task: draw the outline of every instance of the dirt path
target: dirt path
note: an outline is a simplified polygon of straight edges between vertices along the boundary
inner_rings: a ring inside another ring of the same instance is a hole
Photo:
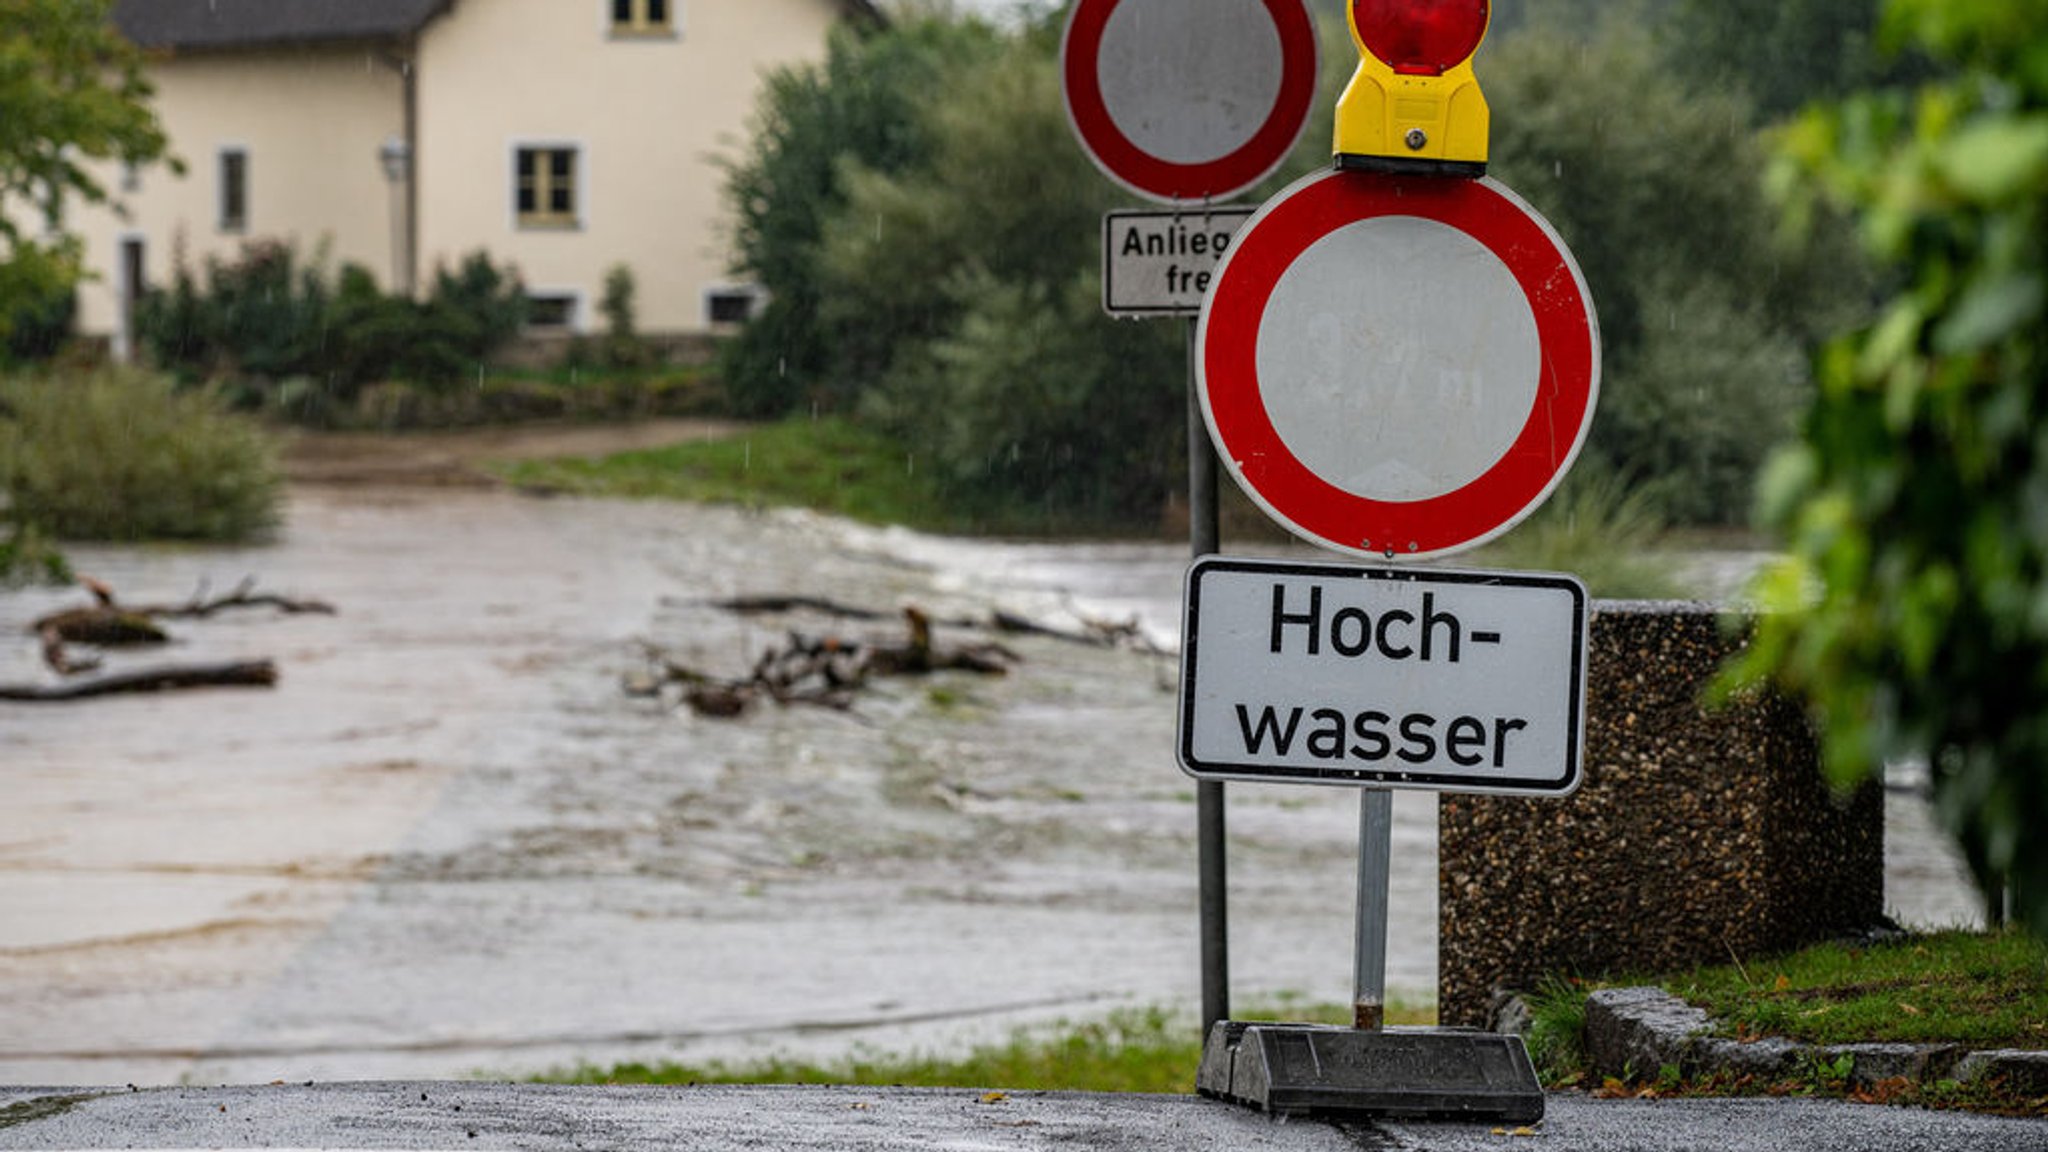
[[[483,469],[491,461],[603,455],[728,436],[745,426],[736,422],[701,419],[663,418],[628,423],[527,425],[442,432],[377,433],[289,431],[284,438],[280,461],[287,479],[293,483],[320,485],[413,485],[439,487],[491,487],[500,483]]]

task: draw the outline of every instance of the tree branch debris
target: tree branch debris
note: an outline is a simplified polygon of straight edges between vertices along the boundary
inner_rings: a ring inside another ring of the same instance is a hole
[[[656,648],[648,648],[651,674],[628,678],[626,690],[633,695],[658,696],[668,684],[681,685],[683,703],[698,715],[719,718],[740,717],[765,698],[781,705],[812,705],[844,711],[851,708],[859,691],[876,677],[921,675],[952,670],[1001,676],[1022,659],[1012,650],[994,641],[952,646],[938,644],[933,637],[934,621],[921,609],[907,606],[902,613],[907,632],[902,640],[851,639],[838,636],[817,636],[791,630],[783,643],[765,650],[745,678],[722,678],[677,663]],[[850,619],[882,619],[884,614],[802,597],[762,598],[717,602],[717,606],[745,615],[804,608]]]
[[[205,583],[183,604],[123,605],[110,586],[83,575],[77,581],[94,597],[91,605],[54,612],[35,621],[29,629],[38,637],[44,662],[57,676],[71,678],[98,671],[105,663],[100,655],[74,655],[71,644],[101,649],[129,648],[167,644],[171,637],[156,621],[167,619],[205,619],[231,609],[267,608],[286,614],[335,614],[335,609],[326,602],[255,593],[255,577],[247,577],[227,595],[209,598]],[[182,688],[232,686],[273,686],[278,678],[275,664],[268,659],[220,664],[172,665],[107,675],[60,685],[0,685],[0,700],[42,702],[71,700],[118,693],[155,692]]]

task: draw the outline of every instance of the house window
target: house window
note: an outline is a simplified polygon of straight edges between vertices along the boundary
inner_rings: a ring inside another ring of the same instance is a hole
[[[248,154],[243,148],[222,148],[218,156],[218,184],[219,228],[221,232],[238,233],[246,231],[248,226]]]
[[[521,147],[516,150],[515,173],[515,202],[517,224],[525,228],[574,228],[578,223],[577,150],[565,147]]]
[[[611,26],[614,36],[667,36],[675,33],[674,8],[681,0],[609,0],[611,7]]]
[[[705,314],[708,324],[714,327],[724,327],[746,323],[755,317],[765,299],[765,291],[757,286],[742,285],[712,288],[705,292]]]
[[[575,293],[532,293],[527,298],[527,324],[530,328],[543,329],[568,329],[574,327],[578,301]]]

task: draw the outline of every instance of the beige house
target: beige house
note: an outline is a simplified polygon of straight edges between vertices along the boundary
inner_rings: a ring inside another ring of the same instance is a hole
[[[400,292],[428,283],[434,269],[480,249],[518,268],[531,297],[536,328],[594,331],[606,271],[623,263],[636,277],[638,326],[651,334],[706,334],[749,314],[757,289],[731,281],[719,158],[738,155],[767,70],[821,57],[835,20],[880,18],[871,0],[118,0],[116,25],[149,53],[159,115],[186,172],[155,167],[109,179],[123,213],[95,210],[77,221],[95,277],[80,289],[78,327],[129,354],[131,303],[145,286],[166,283],[180,259],[197,272],[209,257],[232,259],[252,239],[290,239],[303,255],[362,264]]]

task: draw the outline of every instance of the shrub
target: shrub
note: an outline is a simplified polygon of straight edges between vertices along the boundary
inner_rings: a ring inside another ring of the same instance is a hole
[[[24,376],[0,381],[0,487],[10,504],[10,519],[66,539],[131,541],[144,539],[243,540],[261,535],[277,522],[281,483],[269,444],[255,424],[225,412],[206,393],[180,392],[165,378],[121,369],[74,377]]]
[[[605,366],[618,369],[640,369],[650,366],[654,359],[653,349],[639,335],[637,328],[637,285],[631,269],[623,263],[609,269],[605,276],[599,310],[606,321],[602,360]]]
[[[526,318],[526,293],[515,271],[500,268],[478,251],[452,269],[440,268],[424,302],[382,293],[370,271],[352,263],[329,277],[320,258],[303,267],[291,245],[265,240],[247,245],[236,262],[207,261],[203,289],[181,261],[170,286],[147,294],[136,309],[139,337],[157,364],[186,380],[222,381],[282,405],[301,419],[324,419],[336,406],[352,403],[365,385],[394,378],[442,389],[473,377],[480,365],[521,330]],[[282,397],[280,385],[295,380],[311,382]]]
[[[6,324],[6,340],[0,347],[0,363],[43,361],[51,358],[61,351],[72,335],[76,309],[75,295],[69,289],[42,293],[24,301],[14,309],[10,323]]]

